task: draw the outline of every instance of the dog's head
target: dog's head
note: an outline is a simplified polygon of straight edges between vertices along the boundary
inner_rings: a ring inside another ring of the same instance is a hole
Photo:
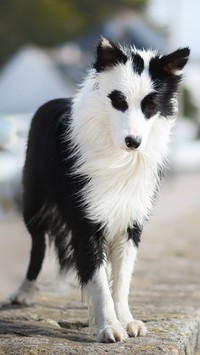
[[[96,60],[94,67],[96,70],[96,77],[102,102],[111,120],[111,129],[113,141],[119,148],[130,151],[135,150],[143,150],[148,140],[149,133],[157,120],[168,120],[173,117],[177,110],[177,95],[182,75],[182,71],[188,60],[190,49],[186,48],[179,49],[174,52],[167,55],[161,55],[153,51],[145,51],[137,50],[132,47],[123,47],[115,44],[107,39],[102,38],[97,48]]]

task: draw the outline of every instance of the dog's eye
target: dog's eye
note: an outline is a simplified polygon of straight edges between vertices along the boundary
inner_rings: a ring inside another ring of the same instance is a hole
[[[144,113],[145,117],[149,119],[151,117],[156,114],[156,113],[158,109],[156,99],[156,95],[153,93],[152,93],[148,95],[142,100],[141,105],[142,112]]]
[[[128,106],[125,95],[121,92],[117,90],[113,90],[108,96],[108,97],[111,101],[112,106],[117,110],[124,112],[128,109]]]

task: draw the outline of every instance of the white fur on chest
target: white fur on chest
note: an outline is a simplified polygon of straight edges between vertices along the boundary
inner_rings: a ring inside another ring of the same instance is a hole
[[[133,157],[127,166],[123,166],[118,168],[114,168],[107,171],[104,169],[101,174],[94,175],[85,189],[84,193],[87,206],[87,213],[90,219],[96,222],[100,222],[105,227],[107,238],[111,239],[116,236],[122,235],[126,232],[128,227],[132,227],[136,222],[141,226],[148,215],[152,207],[152,202],[155,189],[158,182],[156,172],[152,171],[150,167],[144,165],[144,161],[140,161],[139,157],[135,157],[135,162]]]

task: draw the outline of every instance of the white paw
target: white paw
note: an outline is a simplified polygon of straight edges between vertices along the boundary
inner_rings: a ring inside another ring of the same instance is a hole
[[[130,321],[126,327],[127,332],[130,337],[145,336],[147,332],[147,329],[145,325],[142,321],[138,320],[132,320],[131,323]]]
[[[23,305],[31,305],[33,302],[33,298],[37,290],[37,289],[34,282],[31,282],[27,280],[25,280],[19,289],[14,293],[10,295],[9,299],[12,304]]]
[[[20,289],[14,293],[10,295],[9,299],[12,304],[21,305],[30,305],[34,302],[33,301],[32,297],[29,295],[30,294],[24,291],[21,291]]]
[[[113,343],[119,341],[125,341],[128,337],[126,330],[123,327],[120,322],[117,323],[112,325],[108,325],[106,326],[98,332],[97,339],[98,342]]]

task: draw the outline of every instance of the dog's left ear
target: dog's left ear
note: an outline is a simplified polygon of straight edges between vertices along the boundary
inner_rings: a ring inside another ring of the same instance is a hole
[[[160,63],[163,71],[167,74],[181,75],[182,74],[182,70],[186,64],[189,58],[190,50],[187,46],[186,48],[182,48],[177,50],[176,51],[164,56],[160,58]]]
[[[98,71],[96,72],[101,72],[105,70],[110,68],[119,63],[121,63],[125,64],[127,60],[127,57],[120,48],[111,41],[107,39],[102,37],[102,38],[97,47],[96,56],[96,61],[94,65],[94,68]]]

